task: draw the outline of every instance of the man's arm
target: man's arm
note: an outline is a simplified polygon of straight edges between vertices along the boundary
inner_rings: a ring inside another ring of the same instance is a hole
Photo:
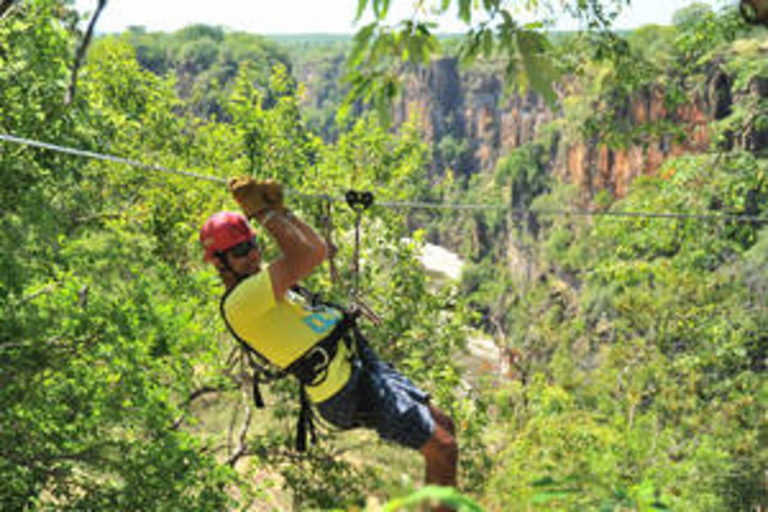
[[[274,238],[282,254],[277,260],[270,264],[269,269],[274,295],[277,300],[282,299],[287,291],[308,275],[325,260],[327,250],[324,241],[311,227],[293,214],[283,210],[270,210],[261,215],[257,216],[257,220]]]

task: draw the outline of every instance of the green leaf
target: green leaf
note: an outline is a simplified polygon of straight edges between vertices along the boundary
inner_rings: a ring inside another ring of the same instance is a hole
[[[381,0],[382,2],[381,10],[380,15],[380,19],[384,19],[387,15],[389,10],[390,4],[390,0]]]
[[[555,69],[550,56],[547,52],[548,48],[548,42],[543,34],[534,31],[520,30],[517,34],[517,41],[527,80],[533,90],[542,95],[546,102],[551,106],[555,105],[556,95],[553,86],[558,74]]]
[[[507,9],[503,9],[499,11],[503,19],[503,24],[511,28],[515,27],[515,23],[513,18],[512,16]]]
[[[500,48],[506,55],[512,55],[516,53],[517,49],[514,42],[514,37],[517,31],[517,29],[513,21],[509,23],[504,23],[498,27],[498,39]]]
[[[490,30],[486,29],[481,32],[482,34],[482,42],[483,54],[487,57],[491,58],[493,54],[494,40],[493,35]]]
[[[383,509],[384,512],[394,512],[410,506],[418,505],[424,502],[436,501],[459,510],[469,512],[482,512],[483,508],[471,499],[463,495],[451,487],[427,486],[405,497],[393,500],[386,504]]]
[[[467,24],[471,24],[472,12],[472,0],[458,0],[459,4],[459,19]]]
[[[499,7],[500,1],[498,0],[483,0],[483,6],[485,10],[489,12],[493,12],[497,10]]]
[[[348,61],[353,64],[359,63],[370,43],[371,38],[378,27],[378,22],[374,22],[362,27],[354,36],[354,44]]]
[[[418,34],[424,37],[432,38],[432,34],[430,28],[430,27],[434,28],[436,26],[434,23],[426,22],[417,23],[416,28]]]
[[[537,22],[532,22],[526,23],[523,27],[528,30],[535,30],[542,29],[544,28],[544,24],[539,21],[535,21]]]
[[[550,486],[558,482],[551,476],[545,476],[531,482],[532,487],[541,487]]]
[[[367,6],[368,2],[368,0],[358,0],[358,2],[357,11],[354,20],[358,22],[361,18]]]
[[[548,491],[542,492],[536,494],[531,498],[531,502],[539,505],[548,503],[552,501],[566,499],[578,491],[574,490],[567,489],[567,490]]]

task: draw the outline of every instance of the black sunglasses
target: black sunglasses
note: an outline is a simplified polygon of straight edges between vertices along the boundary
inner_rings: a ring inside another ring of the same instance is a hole
[[[240,243],[234,246],[227,251],[229,253],[233,256],[237,258],[242,258],[248,255],[251,250],[258,247],[255,238]]]

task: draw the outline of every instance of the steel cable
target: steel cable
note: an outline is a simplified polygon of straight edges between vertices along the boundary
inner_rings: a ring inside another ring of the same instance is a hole
[[[732,222],[762,224],[768,223],[768,218],[754,215],[719,213],[709,213],[705,214],[691,213],[601,210],[587,210],[544,208],[515,208],[505,205],[477,203],[459,203],[404,201],[377,201],[372,206],[393,209],[400,209],[489,211],[499,211],[520,214],[538,214],[543,215],[634,218],[646,218],[709,221],[728,221]],[[169,168],[154,164],[149,164],[121,157],[68,147],[6,134],[0,134],[0,141],[35,147],[66,154],[127,165],[147,170],[179,175],[221,184],[225,184],[229,181],[224,178],[200,174],[188,171]],[[285,192],[300,199],[339,202],[345,202],[345,198],[321,194],[306,194],[288,190]]]

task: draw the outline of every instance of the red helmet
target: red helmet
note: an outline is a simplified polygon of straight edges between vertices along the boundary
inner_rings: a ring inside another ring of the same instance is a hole
[[[218,253],[223,252],[238,244],[249,240],[256,236],[255,232],[247,221],[246,217],[238,213],[225,211],[214,214],[205,222],[200,231],[200,239],[205,251],[205,261],[212,261],[214,256]]]

